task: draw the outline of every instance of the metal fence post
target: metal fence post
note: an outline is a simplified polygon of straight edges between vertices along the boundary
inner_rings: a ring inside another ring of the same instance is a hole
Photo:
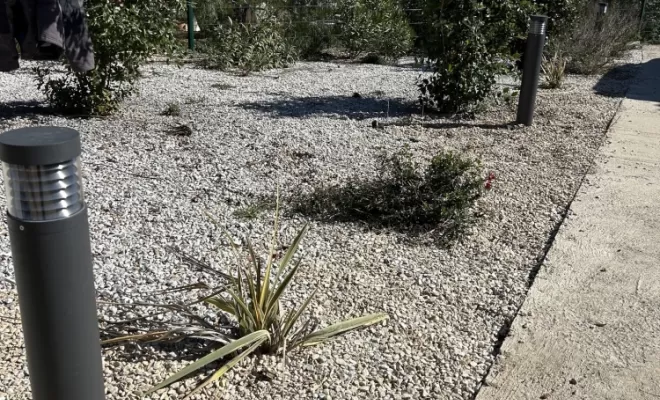
[[[195,21],[192,0],[187,0],[187,6],[188,28],[188,47],[192,52],[195,48]]]
[[[12,130],[0,135],[0,151],[8,209],[7,216],[31,386],[33,400],[103,400],[105,395],[93,273],[87,211],[83,196],[80,163],[81,146],[79,133],[72,129],[53,127],[37,127]]]
[[[537,15],[530,16],[530,24],[524,57],[522,81],[517,112],[517,122],[528,126],[532,125],[539,80],[547,27],[547,16]]]

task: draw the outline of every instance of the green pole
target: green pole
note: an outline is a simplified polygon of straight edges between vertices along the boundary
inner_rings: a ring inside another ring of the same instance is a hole
[[[644,31],[644,22],[645,12],[646,0],[642,0],[640,15],[639,28],[640,41],[641,40],[643,40]]]
[[[188,27],[188,47],[192,52],[195,48],[195,41],[194,32],[195,26],[193,7],[192,0],[187,0],[187,5]]]

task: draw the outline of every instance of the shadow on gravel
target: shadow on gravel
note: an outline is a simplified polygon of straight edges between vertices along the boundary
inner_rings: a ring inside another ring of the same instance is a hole
[[[0,103],[0,119],[7,119],[19,117],[24,117],[40,115],[51,115],[55,114],[54,110],[43,102],[34,100],[30,101],[15,101]]]
[[[660,60],[653,60],[643,64],[626,64],[617,66],[610,69],[601,77],[593,88],[594,92],[600,95],[611,97],[626,97],[627,90],[630,85],[630,80],[636,76],[642,68],[656,68],[660,74]],[[641,98],[638,100],[656,101],[660,101],[660,94],[656,94],[647,98]]]
[[[356,95],[352,96],[304,97],[290,98],[267,102],[259,102],[245,103],[240,105],[243,109],[271,113],[275,117],[289,117],[298,118],[325,115],[359,120],[373,118],[398,117],[415,113],[418,109],[417,103],[400,98],[390,99],[374,97],[364,97]]]
[[[414,192],[404,184],[397,182],[377,182],[354,181],[340,186],[316,187],[312,193],[296,195],[289,199],[287,212],[293,215],[301,215],[324,223],[335,224],[347,223],[360,225],[371,231],[393,231],[418,244],[430,244],[446,248],[462,238],[468,227],[472,225],[480,215],[478,211],[468,208],[467,204],[472,202],[479,196],[473,193],[464,195],[461,199],[461,194],[437,191],[435,204],[424,191]]]
[[[202,357],[212,351],[216,347],[210,347],[208,342],[196,339],[187,339],[176,343],[149,343],[127,342],[116,345],[104,345],[103,348],[109,349],[117,346],[121,346],[120,351],[115,352],[110,358],[115,361],[135,362],[159,360],[180,361],[193,361]],[[114,337],[105,334],[101,334],[101,341],[106,340]]]
[[[491,130],[508,129],[514,126],[517,122],[513,121],[509,123],[488,124],[490,123],[476,123],[463,122],[465,123],[457,122],[432,122],[424,123],[420,124],[421,127],[431,129],[447,129],[468,128],[472,127],[475,128],[487,130]]]

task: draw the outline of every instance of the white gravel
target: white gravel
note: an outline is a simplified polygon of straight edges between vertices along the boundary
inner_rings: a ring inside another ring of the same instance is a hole
[[[259,196],[274,193],[279,183],[284,193],[375,175],[375,155],[409,145],[416,158],[427,159],[443,148],[456,149],[482,158],[486,170],[495,172],[498,180],[478,206],[485,214],[463,242],[445,250],[428,243],[406,240],[404,234],[371,230],[359,224],[327,224],[314,221],[302,248],[306,262],[287,301],[298,303],[316,287],[321,288],[310,311],[324,324],[365,313],[386,311],[391,321],[347,336],[330,344],[290,355],[284,368],[272,357],[254,358],[229,374],[224,385],[209,389],[198,399],[471,399],[493,360],[500,328],[514,316],[526,293],[529,276],[563,211],[604,138],[604,131],[631,76],[620,76],[598,84],[613,97],[593,93],[599,77],[570,77],[564,89],[540,91],[535,127],[506,127],[514,117],[514,109],[503,104],[471,121],[426,121],[427,125],[371,127],[372,119],[410,115],[407,104],[416,100],[415,69],[397,67],[302,63],[290,69],[242,77],[188,67],[146,66],[140,95],[131,99],[120,114],[111,118],[73,119],[30,113],[24,102],[42,101],[27,64],[17,73],[0,75],[0,130],[36,125],[60,125],[82,131],[85,188],[90,214],[97,290],[100,302],[136,302],[151,292],[198,282],[220,284],[217,277],[188,265],[165,248],[174,245],[228,273],[235,263],[217,228],[204,215],[208,209],[238,238],[249,235],[262,243],[269,233],[272,220],[268,212],[249,222],[233,214]],[[188,362],[176,360],[177,347],[162,349],[131,345],[104,349],[108,400],[135,399],[145,390]],[[0,284],[0,400],[30,398],[15,288],[8,281]],[[13,278],[8,236],[5,229],[0,235],[0,277]],[[99,313],[104,320],[120,320],[134,315],[125,307],[99,303]],[[286,243],[306,221],[303,216],[286,219],[281,230]],[[195,378],[149,397],[165,399],[183,393],[197,382]],[[168,127],[187,123],[194,129],[191,137],[171,136]],[[158,115],[170,101],[181,104],[181,117]],[[177,301],[200,293],[160,295],[160,301]],[[258,371],[265,369],[275,373],[271,382],[258,379]]]

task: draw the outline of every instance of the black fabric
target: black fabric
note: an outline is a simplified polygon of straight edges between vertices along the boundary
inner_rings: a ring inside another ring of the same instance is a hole
[[[17,41],[20,51],[20,58],[35,60],[57,60],[64,54],[74,71],[81,72],[89,71],[94,68],[94,59],[92,45],[85,18],[82,0],[0,0],[0,71],[12,71],[19,67],[19,55],[16,46]]]

